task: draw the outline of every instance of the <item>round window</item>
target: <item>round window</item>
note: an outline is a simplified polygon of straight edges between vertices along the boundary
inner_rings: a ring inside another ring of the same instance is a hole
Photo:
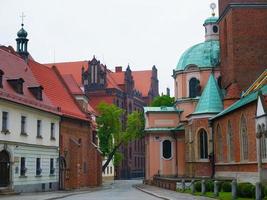
[[[170,159],[172,156],[172,148],[171,141],[167,140],[166,140],[164,141],[163,142],[163,157],[166,159]]]
[[[218,26],[213,26],[213,32],[216,33],[218,32]]]

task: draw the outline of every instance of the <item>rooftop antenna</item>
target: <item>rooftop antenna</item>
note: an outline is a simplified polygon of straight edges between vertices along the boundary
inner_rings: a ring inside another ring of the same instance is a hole
[[[216,3],[211,3],[210,6],[211,11],[212,9],[212,14],[211,14],[214,18],[215,14],[215,10],[217,6]]]
[[[24,26],[24,18],[26,17],[22,11],[22,14],[20,16],[22,21],[21,26]]]

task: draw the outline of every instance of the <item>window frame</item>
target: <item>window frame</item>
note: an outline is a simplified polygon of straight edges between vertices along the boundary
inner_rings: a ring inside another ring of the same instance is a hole
[[[26,158],[25,157],[21,157],[20,162],[20,176],[25,177],[26,175],[27,170],[26,165]]]
[[[164,139],[161,144],[162,148],[161,157],[165,160],[171,160],[173,157],[173,144],[171,140],[169,139]],[[168,148],[170,149],[166,149],[170,151],[170,152],[166,153],[169,154],[169,157],[165,157],[164,148],[166,148],[165,144],[164,146],[165,142],[168,142],[170,146]]]
[[[202,160],[207,160],[209,157],[208,139],[208,135],[207,131],[203,128],[201,128],[198,133],[199,147],[199,159]]]
[[[36,128],[37,133],[36,137],[40,139],[44,138],[42,136],[42,120],[38,119],[37,120],[36,124],[37,122],[37,130]]]

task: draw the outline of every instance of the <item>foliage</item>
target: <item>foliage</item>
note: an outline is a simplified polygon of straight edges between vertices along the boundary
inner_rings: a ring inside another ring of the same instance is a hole
[[[119,108],[114,105],[110,105],[105,103],[100,103],[97,108],[101,116],[97,118],[98,129],[98,133],[100,150],[102,151],[103,155],[103,156],[107,156],[111,153],[114,146],[119,144],[122,138],[122,131],[120,119],[123,113],[122,109]]]
[[[255,197],[255,186],[253,184],[249,183],[238,183],[237,186],[237,195],[240,197],[246,197],[251,198]]]
[[[158,96],[154,98],[150,106],[154,107],[167,106],[173,106],[175,102],[175,98],[173,97],[171,97],[167,95],[160,95],[162,96]]]
[[[202,188],[201,183],[201,181],[197,181],[196,183],[195,181],[195,188],[196,192],[201,192],[201,186]]]
[[[123,155],[119,152],[119,148],[122,144],[126,144],[131,141],[140,137],[142,137],[144,129],[144,118],[143,113],[135,112],[132,113],[127,116],[127,123],[125,131],[122,128],[121,120],[123,116],[123,110],[112,104],[100,103],[97,108],[101,116],[97,118],[98,130],[99,143],[100,149],[104,156],[108,158],[106,163],[103,165],[103,171],[114,156],[114,166],[118,166],[123,158]]]
[[[209,180],[205,182],[206,190],[208,192],[213,192],[214,190],[214,182],[210,180]]]
[[[231,192],[232,189],[231,184],[229,181],[225,181],[227,182],[223,182],[222,185],[222,191],[225,192]]]

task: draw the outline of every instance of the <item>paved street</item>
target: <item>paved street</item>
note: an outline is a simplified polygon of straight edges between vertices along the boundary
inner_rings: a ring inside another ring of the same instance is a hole
[[[98,199],[105,200],[158,200],[159,198],[154,197],[150,195],[138,190],[133,187],[132,186],[136,184],[141,184],[141,180],[125,180],[123,181],[117,181],[108,188],[106,189],[94,192],[81,194],[75,196],[75,200],[100,200]],[[62,198],[65,200],[73,200],[74,196],[69,196],[71,197]]]
[[[58,199],[69,200],[100,200],[98,199],[105,200],[157,200],[161,199],[166,200],[199,200],[210,199],[208,198],[198,196],[194,196],[187,194],[178,193],[173,191],[167,190],[153,186],[143,185],[141,180],[120,180],[122,181],[108,182],[104,183],[102,187],[96,188],[91,188],[78,191],[58,191],[54,192],[32,193],[24,193],[20,195],[8,196],[0,196],[0,200],[54,200]]]

